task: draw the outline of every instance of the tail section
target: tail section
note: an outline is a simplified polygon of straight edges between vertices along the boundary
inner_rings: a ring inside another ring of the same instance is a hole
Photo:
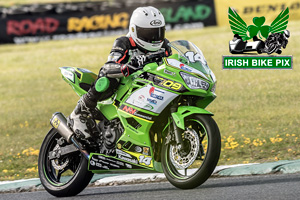
[[[72,88],[79,96],[81,96],[87,92],[91,86],[95,81],[97,79],[97,75],[94,73],[86,69],[70,67],[60,67],[62,77]]]

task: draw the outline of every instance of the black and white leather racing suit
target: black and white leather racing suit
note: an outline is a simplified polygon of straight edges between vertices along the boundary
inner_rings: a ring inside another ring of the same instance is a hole
[[[131,37],[124,36],[116,39],[108,57],[108,60],[100,70],[99,72],[98,79],[104,76],[108,78],[110,82],[109,87],[106,92],[100,93],[95,90],[94,84],[90,89],[87,94],[88,101],[93,101],[94,105],[97,101],[106,99],[113,95],[119,84],[119,78],[124,77],[122,76],[127,76],[134,72],[133,69],[127,69],[125,64],[127,64],[132,56],[144,55],[148,52],[142,52],[137,46]],[[167,45],[169,42],[166,38],[162,46],[166,51],[166,55],[171,55],[171,48]]]
[[[123,36],[116,39],[109,55],[108,60],[100,70],[97,79],[86,94],[82,96],[74,110],[68,118],[68,125],[76,134],[86,138],[90,137],[89,131],[94,127],[94,122],[89,116],[93,115],[93,113],[97,112],[95,108],[97,104],[97,101],[105,100],[113,95],[119,84],[119,78],[128,76],[132,73],[135,72],[135,68],[130,67],[132,63],[129,62],[131,57],[142,56],[148,52],[143,51],[137,46],[132,38],[127,36]],[[107,77],[109,80],[109,87],[104,92],[100,92],[96,91],[95,86],[97,80],[102,77]],[[170,42],[165,38],[162,46],[165,50],[166,56],[171,55],[171,48],[167,44]]]

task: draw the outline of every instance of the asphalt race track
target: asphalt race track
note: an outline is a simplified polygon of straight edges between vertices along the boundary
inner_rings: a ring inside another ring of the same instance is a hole
[[[157,183],[152,183],[133,185],[114,186],[96,187],[91,187],[87,188],[81,193],[75,197],[63,198],[58,198],[61,199],[88,199],[119,200],[126,199],[130,200],[135,199],[149,200],[158,199],[182,200],[183,199],[199,199],[203,200],[214,199],[227,200],[237,199],[239,200],[244,199],[283,200],[294,200],[300,198],[300,192],[299,188],[300,184],[300,173],[295,174],[287,174],[251,176],[231,177],[211,178],[201,186],[195,189],[189,190],[181,190],[174,187],[169,182]],[[0,199],[8,200],[59,199],[57,198],[52,196],[45,191],[36,191],[38,192],[8,193],[0,194]]]

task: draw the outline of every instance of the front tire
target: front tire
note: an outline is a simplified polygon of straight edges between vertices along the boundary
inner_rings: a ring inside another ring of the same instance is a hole
[[[49,193],[55,196],[59,197],[63,197],[74,196],[81,192],[89,183],[93,176],[93,173],[87,170],[87,160],[81,155],[79,151],[59,157],[60,158],[49,160],[49,152],[53,152],[59,149],[60,146],[64,146],[65,142],[62,144],[63,139],[60,135],[56,130],[52,128],[46,136],[41,146],[39,155],[38,166],[38,170],[40,179],[42,184]]]
[[[185,120],[185,125],[186,129],[182,135],[183,141],[185,145],[185,149],[178,150],[176,143],[177,142],[171,141],[166,144],[162,145],[162,167],[168,181],[177,188],[186,189],[191,189],[199,186],[207,180],[213,172],[218,162],[220,154],[221,144],[221,139],[219,130],[217,125],[210,115],[193,115]]]

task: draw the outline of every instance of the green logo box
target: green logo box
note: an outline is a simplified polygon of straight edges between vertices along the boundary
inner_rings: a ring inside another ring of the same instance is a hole
[[[272,56],[268,55],[270,56],[223,56],[222,59],[222,65],[223,69],[292,69],[293,61],[293,56]]]

